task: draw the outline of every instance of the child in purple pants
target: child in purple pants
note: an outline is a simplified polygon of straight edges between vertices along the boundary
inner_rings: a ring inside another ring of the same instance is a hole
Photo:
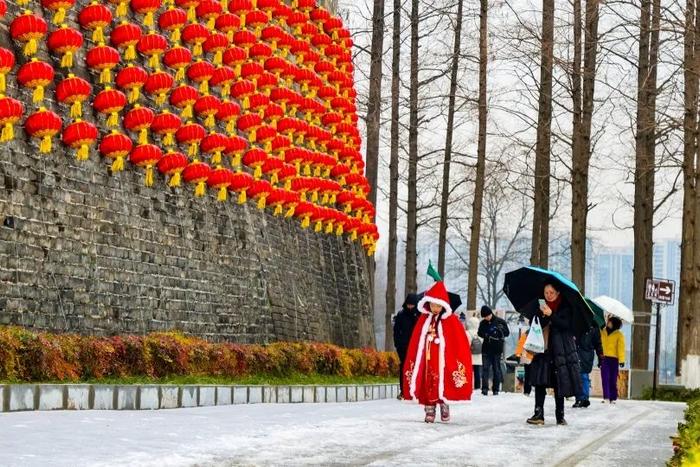
[[[617,384],[619,369],[624,367],[625,355],[625,339],[620,329],[622,325],[622,321],[617,317],[611,316],[608,320],[605,328],[601,333],[601,338],[603,350],[603,356],[601,368],[601,375],[604,399],[603,404],[607,400],[613,405],[618,397]]]

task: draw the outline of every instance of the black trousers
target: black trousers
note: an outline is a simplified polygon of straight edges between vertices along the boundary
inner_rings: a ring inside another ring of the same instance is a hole
[[[500,388],[500,384],[502,381],[501,358],[501,354],[492,354],[484,353],[482,356],[482,382],[481,389],[482,393],[488,392],[489,382],[490,376],[492,379],[492,389],[493,393],[498,393]]]
[[[524,388],[524,394],[529,395],[531,392],[532,386],[530,383],[530,365],[528,365],[530,364],[524,365],[524,378],[523,382]]]
[[[481,370],[482,366],[480,365],[473,365],[474,379],[474,388],[472,389],[480,389],[481,387]]]
[[[535,407],[544,407],[544,405],[546,394],[546,386],[540,385],[535,385]],[[559,396],[556,387],[554,389],[554,394],[556,406],[556,412],[564,415],[564,404],[565,400],[563,396]]]

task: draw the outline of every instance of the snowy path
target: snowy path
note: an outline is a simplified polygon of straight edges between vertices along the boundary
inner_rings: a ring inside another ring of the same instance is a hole
[[[569,466],[661,466],[671,454],[670,439],[685,408],[682,404],[621,401],[613,407],[594,401],[591,409],[567,410],[568,427],[556,427],[553,422],[553,401],[548,398],[546,427],[533,427],[523,424],[532,411],[533,399],[521,395],[503,394],[496,397],[476,395],[471,405],[452,406],[452,423],[428,425],[422,422],[421,407],[393,400],[340,404],[253,405],[140,412],[32,412],[0,414],[0,465],[271,465],[440,465],[515,466],[524,465]]]

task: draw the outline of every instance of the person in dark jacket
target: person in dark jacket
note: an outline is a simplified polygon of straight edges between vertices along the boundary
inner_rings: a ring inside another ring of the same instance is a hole
[[[590,392],[590,374],[593,368],[594,356],[598,357],[598,366],[600,366],[603,359],[603,351],[600,332],[598,328],[594,326],[585,334],[576,340],[577,350],[581,372],[582,388],[582,392],[576,396],[576,401],[572,408],[586,408],[590,406],[590,402],[589,398]]]
[[[536,354],[532,361],[530,371],[530,382],[535,388],[535,406],[534,415],[527,420],[527,424],[544,425],[544,405],[547,388],[553,388],[556,405],[556,421],[558,425],[566,425],[564,402],[565,397],[571,397],[580,394],[582,390],[581,375],[577,350],[573,332],[573,311],[555,284],[546,284],[543,292],[544,300],[534,303],[523,312],[532,322],[537,315],[543,331],[545,343],[545,352]]]
[[[394,320],[393,331],[394,344],[400,360],[401,378],[403,374],[403,368],[408,347],[415,325],[420,314],[416,307],[418,300],[418,295],[414,294],[409,294],[406,298],[401,309],[397,314]],[[402,394],[399,394],[399,398],[402,398]]]
[[[482,348],[482,380],[481,389],[483,395],[487,395],[489,378],[492,373],[492,394],[497,396],[502,379],[501,362],[503,351],[505,338],[509,336],[509,330],[506,321],[495,316],[492,311],[488,306],[482,306],[481,311],[482,320],[477,333],[479,337],[483,339]]]

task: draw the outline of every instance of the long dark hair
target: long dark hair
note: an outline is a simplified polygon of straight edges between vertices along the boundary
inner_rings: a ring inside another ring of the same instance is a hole
[[[611,325],[612,323],[612,329],[608,328],[608,332],[609,334],[618,330],[622,327],[622,323],[621,319],[615,316],[609,316],[608,321]]]

